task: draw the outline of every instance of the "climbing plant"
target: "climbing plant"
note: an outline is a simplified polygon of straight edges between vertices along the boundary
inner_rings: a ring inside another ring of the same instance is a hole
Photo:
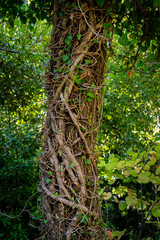
[[[92,0],[80,1],[65,1],[61,0],[47,1],[31,1],[30,4],[24,6],[22,0],[19,4],[6,0],[0,8],[0,14],[8,16],[8,21],[11,25],[15,17],[19,16],[23,22],[29,21],[34,23],[37,18],[45,18],[53,24],[51,36],[50,53],[51,56],[50,65],[46,74],[46,89],[48,96],[48,108],[45,127],[45,139],[43,156],[41,160],[41,184],[43,192],[45,219],[42,229],[43,238],[50,239],[105,239],[107,233],[102,223],[98,192],[99,184],[97,171],[98,157],[94,151],[96,143],[97,130],[99,126],[102,115],[102,109],[105,82],[104,78],[107,71],[106,66],[108,57],[116,58],[115,48],[112,39],[115,32],[119,37],[119,44],[126,48],[129,56],[126,70],[130,77],[135,67],[141,48],[145,51],[150,45],[152,40],[155,40],[153,56],[152,60],[159,62],[159,24],[160,20],[159,13],[159,1],[156,0],[152,1],[119,1]],[[135,49],[132,56],[130,53]]]

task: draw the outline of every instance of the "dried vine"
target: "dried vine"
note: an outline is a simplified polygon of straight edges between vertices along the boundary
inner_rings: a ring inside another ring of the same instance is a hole
[[[78,2],[68,1],[63,2],[56,0],[54,2],[54,23],[51,38],[51,53],[50,70],[47,76],[46,89],[48,94],[49,104],[46,120],[45,129],[45,149],[41,163],[42,177],[42,189],[44,193],[44,211],[46,214],[47,223],[42,232],[43,235],[47,226],[47,239],[71,239],[71,235],[75,239],[92,239],[98,236],[100,227],[95,226],[101,216],[97,191],[98,187],[97,168],[97,158],[94,152],[96,142],[97,130],[101,116],[103,96],[104,66],[107,58],[106,39],[100,37],[104,34],[103,23],[109,21],[105,10],[100,11],[95,8],[93,2],[89,1],[82,5]]]

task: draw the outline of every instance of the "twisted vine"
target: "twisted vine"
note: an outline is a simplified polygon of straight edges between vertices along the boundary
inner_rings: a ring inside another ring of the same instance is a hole
[[[54,24],[51,36],[51,53],[50,70],[47,75],[46,89],[49,101],[45,127],[45,149],[41,163],[42,179],[42,187],[44,194],[44,211],[46,215],[47,222],[46,227],[48,232],[47,239],[71,239],[71,236],[76,236],[75,239],[88,239],[98,235],[99,229],[94,225],[101,217],[99,202],[97,191],[99,187],[97,173],[97,157],[94,151],[96,142],[97,130],[101,116],[103,95],[104,68],[107,58],[106,40],[100,36],[103,34],[103,23],[109,19],[106,15],[106,11],[102,10],[97,14],[91,0],[80,6],[80,3],[74,2],[71,7],[69,1],[62,3],[56,0],[54,2]]]

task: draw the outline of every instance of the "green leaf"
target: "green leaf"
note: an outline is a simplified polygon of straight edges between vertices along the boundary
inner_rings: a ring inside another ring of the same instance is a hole
[[[90,90],[87,94],[88,97],[90,98],[94,98],[94,93],[91,91]]]
[[[150,165],[146,164],[143,169],[148,171],[149,169],[150,171]]]
[[[85,59],[85,63],[88,64],[90,63],[90,60],[89,59]]]
[[[74,163],[73,163],[68,166],[72,169],[74,167]]]
[[[47,218],[45,221],[44,219],[44,223],[47,224],[48,220]]]
[[[137,200],[133,195],[129,195],[131,196],[128,196],[125,198],[127,205],[133,205],[137,204]]]
[[[60,57],[62,57],[63,62],[67,61],[69,57],[66,55],[64,54]]]
[[[135,170],[130,170],[130,172],[129,172],[131,176],[136,177],[138,176],[138,172]]]
[[[155,150],[160,153],[160,146],[156,146],[158,147],[155,147]]]
[[[129,156],[132,156],[133,152],[134,153],[132,149],[133,148],[129,148],[127,152],[128,157]]]
[[[81,80],[79,75],[75,75],[74,78],[74,80],[78,85],[81,84]]]
[[[125,162],[126,161],[119,161],[117,164],[116,168],[119,170],[120,170],[124,169],[125,165],[124,166]]]
[[[45,179],[45,180],[48,185],[51,181],[51,179]]]
[[[113,26],[109,23],[104,23],[103,26],[104,28],[109,29],[111,28],[109,27]]]
[[[72,61],[71,59],[65,63],[68,65],[70,65]]]
[[[71,34],[65,38],[65,43],[68,45],[70,45],[70,41],[72,40],[72,34]]]
[[[81,39],[81,35],[79,34],[77,34],[77,39],[80,40]]]
[[[151,174],[150,179],[150,180],[153,184],[160,185],[160,178],[159,177],[154,175],[155,174]]]
[[[124,230],[120,232],[118,236],[118,240],[122,239],[121,238],[124,234],[126,230],[125,228]]]
[[[149,177],[151,173],[149,172],[142,172],[144,173],[140,173],[138,177],[138,182],[141,183],[145,183],[143,184],[149,183],[150,179]]]
[[[126,167],[134,167],[135,163],[134,161],[127,161],[126,163]]]
[[[118,162],[119,160],[114,154],[110,154],[109,159],[109,161],[114,162]]]
[[[88,158],[85,162],[85,164],[91,165],[90,164],[90,160]]]
[[[103,7],[104,4],[106,0],[95,0],[97,4],[101,7]]]
[[[118,43],[124,46],[128,46],[129,45],[129,41],[127,37],[127,34],[121,34],[123,35],[120,37],[118,42],[120,42]]]
[[[93,42],[95,43],[99,43],[97,39],[96,38]]]
[[[113,170],[115,167],[116,169],[117,163],[118,162],[110,162],[106,164],[106,169],[109,170]]]
[[[112,197],[112,193],[110,192],[106,193],[105,191],[102,195],[102,198],[105,200],[107,200],[111,198]]]
[[[157,176],[160,172],[160,165],[156,170],[156,174]]]
[[[111,236],[114,237],[118,236],[120,232],[121,231],[114,231]]]
[[[160,208],[157,207],[159,206],[154,206],[152,210],[152,215],[155,217],[160,217]]]
[[[138,153],[134,153],[132,156],[132,161],[135,161],[138,156]]]
[[[119,209],[122,211],[126,209],[127,207],[127,203],[123,200],[122,199],[119,203]]]

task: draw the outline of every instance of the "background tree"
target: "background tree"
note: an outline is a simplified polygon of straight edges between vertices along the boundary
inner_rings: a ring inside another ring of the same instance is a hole
[[[42,146],[41,142],[42,138],[42,127],[44,119],[46,107],[44,88],[44,81],[43,77],[44,71],[44,67],[47,63],[48,56],[46,55],[47,51],[47,43],[49,39],[49,28],[45,21],[36,23],[35,25],[25,24],[21,23],[20,19],[16,19],[14,23],[14,28],[9,27],[7,23],[0,20],[0,84],[1,97],[0,98],[1,103],[0,110],[1,114],[0,123],[0,183],[0,212],[1,210],[0,219],[1,223],[0,230],[0,238],[5,239],[34,239],[39,232],[39,228],[41,220],[41,214],[37,205],[37,199],[40,198],[37,187],[39,183],[39,170],[38,157],[42,150]]]

